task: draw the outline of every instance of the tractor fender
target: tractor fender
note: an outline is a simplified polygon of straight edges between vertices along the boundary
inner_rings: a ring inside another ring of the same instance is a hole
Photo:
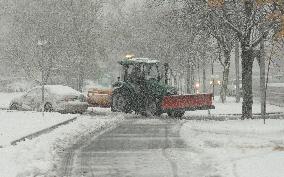
[[[124,82],[119,81],[119,82],[114,83],[112,87],[113,87],[113,92],[118,92],[124,95],[126,95],[134,93],[134,89],[131,85]]]

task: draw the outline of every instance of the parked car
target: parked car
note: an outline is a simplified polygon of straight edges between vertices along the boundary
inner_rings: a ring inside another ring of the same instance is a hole
[[[82,113],[86,111],[88,107],[88,103],[86,101],[85,96],[81,93],[67,86],[57,85],[46,85],[44,91],[44,111],[47,112],[56,111],[54,112],[71,113]],[[38,86],[33,88],[21,96],[12,100],[10,104],[10,110],[29,110],[38,111],[42,110],[42,86]]]

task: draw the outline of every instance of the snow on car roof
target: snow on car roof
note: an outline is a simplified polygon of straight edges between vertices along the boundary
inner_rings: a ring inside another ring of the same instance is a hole
[[[129,58],[131,59],[127,59],[119,62],[121,64],[132,64],[141,63],[154,64],[159,63],[159,61],[154,59],[148,58]]]
[[[71,95],[78,95],[82,94],[78,91],[77,91],[70,87],[61,85],[47,85],[46,88],[50,90],[50,92],[54,93],[58,95],[66,95],[64,94]]]
[[[70,87],[61,85],[45,85],[44,87],[52,93],[59,95],[79,95],[82,94],[78,91],[77,91]],[[37,86],[40,87],[41,89],[41,86]]]

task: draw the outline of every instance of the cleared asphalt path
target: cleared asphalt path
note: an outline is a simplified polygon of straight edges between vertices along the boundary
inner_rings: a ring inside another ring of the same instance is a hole
[[[193,160],[192,154],[197,153],[192,149],[190,149],[180,137],[179,133],[182,121],[178,120],[140,119],[135,119],[126,121],[116,128],[99,136],[86,144],[76,145],[78,146],[68,153],[61,176],[71,176],[78,177],[82,176],[91,177],[103,177],[107,176],[120,177],[154,177],[201,176],[203,171],[207,169],[206,165],[196,166],[193,173],[191,162]]]

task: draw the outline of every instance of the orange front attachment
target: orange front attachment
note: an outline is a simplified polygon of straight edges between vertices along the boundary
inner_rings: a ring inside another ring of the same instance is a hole
[[[212,94],[196,94],[194,95],[177,95],[165,96],[163,99],[161,107],[162,107],[163,110],[184,109],[192,109],[197,108],[195,109],[202,108],[212,107]]]
[[[110,89],[105,89],[93,88],[88,91],[87,102],[91,105],[95,107],[110,107],[111,105],[111,100],[112,90]]]

